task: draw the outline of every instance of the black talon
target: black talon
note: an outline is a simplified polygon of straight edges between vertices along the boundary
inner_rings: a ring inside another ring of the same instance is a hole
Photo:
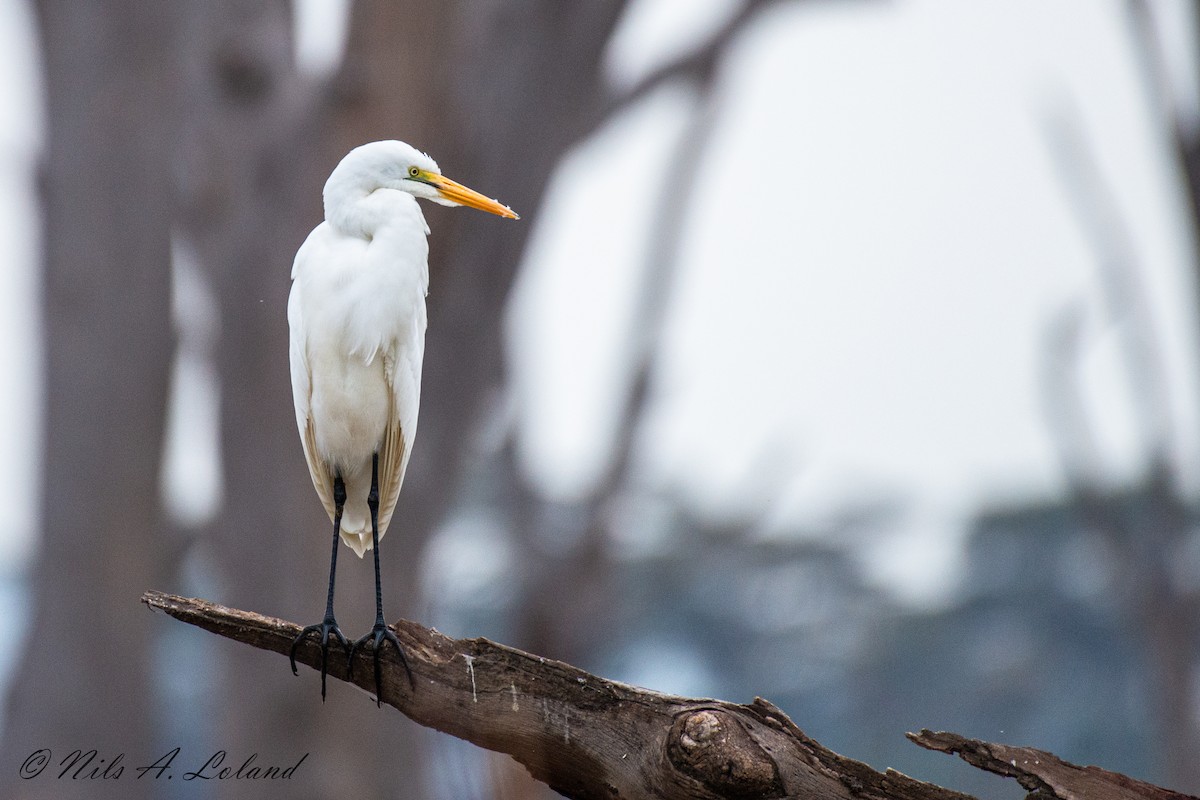
[[[330,633],[332,633],[347,653],[352,654],[353,648],[341,631],[336,621],[332,615],[328,615],[321,623],[308,626],[294,639],[291,647],[290,658],[293,674],[298,675],[295,659],[295,654],[298,646],[310,633],[319,634],[319,642],[322,654],[321,667],[321,695],[324,702],[326,694],[326,681]]]
[[[377,707],[381,707],[381,680],[382,676],[380,660],[380,653],[384,642],[390,641],[395,647],[408,676],[410,688],[415,688],[415,682],[404,652],[395,634],[386,624],[382,618],[378,618],[371,632],[365,635],[355,642],[350,652],[350,663],[349,667],[350,677],[353,678],[354,656],[360,647],[370,641],[373,651],[373,660],[376,691]]]
[[[321,667],[321,695],[323,703],[326,696],[326,681],[330,633],[334,635],[349,657],[354,650],[339,628],[334,616],[333,607],[334,590],[341,519],[346,498],[344,483],[339,472],[335,474],[333,495],[335,504],[335,511],[330,573],[326,612],[323,622],[305,627],[293,641],[290,652],[291,667],[294,675],[298,675],[295,659],[297,647],[310,633],[319,634],[319,642],[322,654]]]
[[[372,477],[371,488],[367,500],[371,515],[376,589],[376,606],[377,616],[372,631],[355,642],[350,652],[349,675],[353,677],[354,656],[360,646],[369,640],[372,641],[377,707],[381,707],[381,669],[379,657],[383,642],[388,641],[393,643],[409,678],[410,688],[415,689],[415,682],[403,649],[394,633],[387,627],[382,610],[378,525],[378,456],[376,452],[372,460]]]

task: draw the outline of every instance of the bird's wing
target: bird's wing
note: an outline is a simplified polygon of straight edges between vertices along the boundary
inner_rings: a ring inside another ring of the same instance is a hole
[[[407,341],[399,343],[384,354],[385,375],[391,389],[388,424],[379,454],[379,478],[380,500],[379,522],[380,536],[386,531],[395,507],[405,473],[417,427],[426,320],[425,303],[419,303]]]
[[[289,328],[289,357],[293,397],[297,424],[311,479],[319,497],[331,519],[334,515],[333,490],[333,476],[317,453],[313,423],[310,412],[312,385],[307,349],[307,337],[301,304],[299,299],[300,291],[299,284],[294,282],[290,293],[287,312]],[[298,265],[305,252],[303,246],[296,257]]]

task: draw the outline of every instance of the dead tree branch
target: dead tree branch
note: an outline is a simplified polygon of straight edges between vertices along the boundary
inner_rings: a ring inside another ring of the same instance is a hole
[[[1061,798],[1067,800],[1197,800],[1192,796],[1172,791],[1092,766],[1079,766],[1062,760],[1050,753],[1032,748],[990,743],[966,738],[953,733],[924,731],[917,734],[908,734],[908,738],[927,749],[959,755],[967,763],[1002,776],[1013,777],[1030,793],[1031,798]]]
[[[567,797],[583,799],[643,798],[750,798],[819,797],[834,800],[971,800],[970,796],[916,780],[890,769],[883,774],[860,762],[836,754],[805,735],[784,713],[763,699],[744,706],[719,700],[676,697],[602,679],[569,665],[513,649],[482,638],[455,639],[403,619],[391,626],[406,649],[415,689],[398,659],[384,658],[382,700],[420,724],[514,757],[536,778]],[[141,600],[152,609],[242,643],[286,655],[301,627],[293,623],[204,601],[147,591]],[[1109,773],[1085,767],[1089,798],[1145,797],[1154,800],[1176,800],[1186,797]],[[973,764],[998,772],[986,759],[971,760],[965,752],[1001,753],[1001,761],[1019,750],[926,731],[910,736],[923,747],[961,753]],[[342,659],[331,659],[328,674],[369,691],[375,686],[370,654],[358,653],[352,680]],[[1068,778],[1047,778],[1036,787],[1061,800],[1079,797]],[[296,660],[319,669],[320,649],[310,640],[299,649]],[[1080,770],[1036,750],[1044,764]],[[1016,777],[1028,788],[1032,785],[1012,770],[1000,773]],[[1112,785],[1108,794],[1095,787]]]

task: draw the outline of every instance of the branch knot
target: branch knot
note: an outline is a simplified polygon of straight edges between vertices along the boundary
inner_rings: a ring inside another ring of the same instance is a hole
[[[667,757],[679,772],[698,781],[717,796],[734,798],[749,797],[763,798],[780,797],[784,792],[777,765],[739,720],[718,708],[685,711],[676,718],[667,740]]]

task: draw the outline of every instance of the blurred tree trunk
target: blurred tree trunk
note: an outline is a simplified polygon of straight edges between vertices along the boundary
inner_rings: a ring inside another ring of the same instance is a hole
[[[509,0],[484,4],[428,3],[444,12],[454,25],[437,52],[439,72],[415,76],[439,89],[429,98],[438,115],[422,122],[428,148],[448,174],[489,195],[496,196],[526,217],[518,223],[506,223],[436,206],[425,211],[431,225],[429,318],[419,435],[402,502],[405,523],[428,533],[442,520],[456,493],[472,436],[479,428],[481,411],[505,391],[502,323],[509,291],[544,189],[559,158],[596,125],[606,99],[601,58],[625,0],[567,4],[552,0]],[[399,108],[395,122],[406,135],[409,122]],[[398,79],[406,66],[397,62]]]
[[[1054,416],[1052,430],[1076,503],[1089,526],[1108,543],[1122,566],[1117,583],[1128,630],[1145,657],[1148,697],[1156,730],[1155,751],[1169,783],[1188,792],[1200,788],[1200,731],[1195,674],[1200,593],[1175,577],[1177,554],[1186,551],[1192,531],[1179,463],[1181,442],[1169,400],[1170,387],[1161,336],[1143,278],[1144,270],[1133,236],[1085,135],[1078,113],[1069,106],[1050,120],[1048,141],[1083,228],[1090,239],[1111,321],[1122,328],[1119,341],[1134,405],[1134,420],[1147,464],[1139,492],[1146,504],[1133,519],[1123,510],[1123,502],[1105,493],[1094,475],[1102,454],[1083,399],[1077,365],[1082,362],[1078,319],[1068,313],[1052,328],[1044,381]],[[1169,127],[1179,176],[1191,214],[1191,235],[1200,231],[1200,175],[1197,136],[1184,130],[1180,118],[1170,119],[1171,101],[1161,93],[1169,83],[1163,45],[1156,39],[1150,6],[1143,0],[1129,0],[1125,7],[1140,51],[1143,89],[1151,107]]]
[[[385,2],[360,2],[354,6],[345,61],[330,87],[306,86],[295,73],[288,47],[290,22],[283,3],[191,8],[189,15],[189,97],[197,101],[185,155],[185,234],[213,278],[221,312],[222,415],[227,502],[213,535],[211,553],[226,601],[298,618],[319,616],[327,565],[328,527],[304,468],[291,410],[284,311],[292,256],[305,235],[321,218],[321,183],[346,150],[372,139],[401,138],[431,152],[451,175],[530,213],[559,155],[585,130],[580,111],[598,105],[598,60],[622,3],[596,3],[571,9],[546,1],[536,9],[508,2],[482,12],[478,6],[430,0],[400,6]],[[421,549],[452,502],[464,448],[487,396],[502,385],[500,321],[528,226],[425,207],[432,226],[430,320],[420,426],[414,458],[390,536],[381,550],[387,615],[413,613]],[[406,797],[419,794],[419,763],[409,723],[381,716],[377,727],[364,736],[358,705],[318,702],[315,684],[262,673],[277,666],[236,652],[229,674],[240,702],[225,724],[221,746],[261,749],[266,743],[321,755],[330,783],[311,786],[313,797],[351,789],[370,794],[404,775]],[[370,621],[369,563],[340,559],[337,608],[348,634],[365,628]],[[252,791],[246,786],[226,786],[228,797]]]
[[[1146,494],[1153,500],[1148,516],[1152,524],[1146,536],[1123,543],[1122,555],[1135,568],[1128,571],[1141,580],[1130,584],[1128,603],[1137,632],[1146,639],[1157,708],[1158,744],[1168,780],[1185,791],[1200,791],[1200,683],[1197,682],[1196,642],[1200,641],[1200,591],[1174,578],[1176,554],[1186,551],[1188,537],[1194,536],[1189,519],[1189,499],[1178,489],[1182,481],[1168,448],[1152,455],[1146,480]],[[1194,251],[1200,241],[1200,129],[1180,108],[1187,107],[1171,90],[1178,81],[1170,72],[1167,43],[1159,40],[1155,13],[1171,13],[1161,5],[1157,11],[1148,0],[1127,0],[1125,7],[1141,60],[1142,87],[1151,102],[1151,111],[1160,114],[1170,129],[1170,154],[1174,158],[1189,213],[1187,233]],[[1200,287],[1200,258],[1193,257],[1193,280]],[[1175,87],[1174,93],[1191,92],[1192,88]],[[1187,10],[1195,23],[1197,12],[1194,6]],[[1200,47],[1200,40],[1193,41],[1192,48]],[[1200,34],[1200,29],[1192,28],[1192,35]]]
[[[249,0],[212,6],[189,5],[189,97],[196,99],[185,149],[184,232],[212,280],[220,309],[222,338],[218,362],[226,491],[224,507],[208,538],[207,559],[214,567],[224,601],[315,621],[322,612],[328,567],[329,523],[311,486],[295,425],[290,387],[286,306],[293,256],[309,230],[322,219],[321,191],[325,178],[348,149],[369,139],[396,136],[395,128],[371,134],[362,129],[394,102],[391,95],[367,93],[367,79],[400,52],[409,60],[438,57],[436,47],[394,47],[402,32],[390,18],[369,19],[382,27],[364,30],[371,4],[357,9],[344,65],[331,84],[309,83],[297,71],[291,47],[290,4]],[[419,795],[420,762],[411,722],[379,714],[365,733],[366,697],[336,703],[341,686],[330,686],[330,703],[321,704],[315,679],[298,679],[252,653],[221,652],[228,687],[236,702],[223,706],[219,744],[233,752],[309,753],[323,768],[291,796],[315,798],[347,793],[374,797],[399,780],[407,797]],[[386,614],[393,618],[409,608],[421,538],[403,534],[400,518],[383,548]],[[340,622],[351,637],[367,630],[374,616],[371,561],[340,558],[336,605]],[[430,62],[392,78],[386,87],[397,97],[409,97],[414,76],[437,71]],[[222,797],[258,797],[262,787],[233,781],[221,787]],[[426,116],[411,102],[405,108],[418,119]]]
[[[188,35],[184,61],[189,108],[186,133],[180,144],[181,209],[179,233],[192,248],[216,298],[221,327],[215,367],[220,381],[224,505],[196,555],[217,582],[222,600],[316,620],[322,609],[328,565],[328,524],[309,480],[295,426],[290,387],[286,306],[292,257],[309,229],[321,218],[321,186],[332,161],[322,129],[325,94],[298,74],[293,56],[291,7],[286,1],[239,0],[217,4],[187,4],[177,7]],[[219,658],[228,695],[214,710],[219,714],[213,745],[234,753],[277,753],[293,760],[308,751],[319,768],[288,792],[297,798],[376,794],[377,781],[353,720],[364,708],[353,703],[322,705],[315,682],[295,679],[286,670],[249,654],[222,649]],[[344,559],[338,607],[350,633],[370,621],[365,592],[354,592],[353,566]],[[222,797],[260,797],[263,788],[246,781],[227,781],[218,787]]]
[[[1149,517],[1155,524],[1146,542],[1133,552],[1144,584],[1135,588],[1132,610],[1140,617],[1136,623],[1150,645],[1152,673],[1156,680],[1160,746],[1168,780],[1190,793],[1200,791],[1200,717],[1196,649],[1200,636],[1200,591],[1172,579],[1174,554],[1185,550],[1191,531],[1186,500],[1177,489],[1180,479],[1165,452],[1151,461],[1146,490],[1155,503]],[[1176,110],[1171,120],[1171,142],[1189,210],[1190,236],[1194,249],[1200,241],[1200,131],[1194,122],[1187,124],[1171,99],[1165,96],[1170,84],[1165,43],[1157,41],[1152,10],[1146,0],[1131,0],[1126,4],[1142,54],[1144,90],[1163,114]],[[1192,265],[1193,279],[1200,287],[1200,257]]]
[[[150,784],[128,781],[101,787],[90,781],[17,780],[17,763],[36,748],[50,748],[54,765],[75,748],[97,748],[99,758],[151,753],[157,744],[152,653],[156,625],[135,607],[142,587],[158,584],[163,573],[159,473],[173,338],[170,316],[169,275],[170,163],[176,130],[179,89],[169,65],[180,38],[169,6],[130,2],[69,6],[45,2],[36,4],[46,84],[48,137],[43,175],[46,422],[42,512],[44,533],[32,575],[33,610],[27,654],[10,691],[4,750],[12,766],[1,779],[4,797],[94,798],[112,791],[125,798],[150,797],[159,790]]]
[[[131,4],[60,13],[49,2],[40,8],[50,99],[50,163],[47,175],[47,338],[50,367],[44,548],[37,568],[35,646],[62,653],[63,642],[40,632],[72,630],[75,658],[39,658],[16,682],[8,731],[44,745],[71,727],[71,743],[143,755],[157,747],[148,617],[129,611],[139,591],[167,579],[166,551],[145,533],[168,528],[159,511],[158,475],[172,344],[168,271],[171,228],[194,252],[218,299],[225,506],[198,552],[201,579],[216,579],[222,600],[300,619],[319,616],[327,566],[328,526],[304,468],[290,403],[285,310],[292,254],[320,217],[322,180],[349,147],[377,138],[403,138],[439,157],[449,173],[531,215],[558,157],[600,117],[600,56],[624,2],[471,4],[425,0],[404,5],[371,0],[354,5],[347,59],[330,87],[305,82],[293,63],[288,2],[171,5],[155,11]],[[489,396],[503,388],[501,323],[507,295],[530,226],[432,207],[430,319],[420,437],[393,531],[382,551],[388,617],[412,612],[421,548],[454,500],[468,442]],[[228,681],[219,745],[231,752],[311,752],[323,767],[306,789],[312,797],[352,791],[374,796],[401,781],[405,797],[423,793],[410,723],[383,716],[365,733],[358,703],[320,705],[315,680],[299,681],[252,654],[220,653]],[[341,559],[338,612],[349,633],[365,631],[370,619],[370,564]],[[20,788],[68,797],[73,785],[34,782]],[[222,794],[255,796],[253,788],[231,781]],[[123,797],[151,790],[124,781]],[[81,607],[97,618],[79,622]]]
[[[552,171],[562,155],[600,121],[606,104],[601,57],[625,0],[564,5],[554,0],[496,2],[486,5],[436,0],[409,3],[402,9],[385,0],[362,0],[354,5],[346,59],[334,93],[341,100],[330,126],[336,158],[358,144],[380,138],[402,138],[434,156],[447,174],[505,202],[527,217],[533,216]],[[528,222],[509,223],[427,204],[422,207],[432,229],[430,249],[431,284],[419,432],[393,528],[406,531],[406,587],[417,578],[415,555],[452,505],[474,433],[490,399],[504,389],[502,321],[508,295],[530,227]]]
[[[621,0],[566,5],[553,0],[480,4],[429,0],[399,6],[380,0],[357,2],[339,92],[347,100],[335,129],[339,155],[362,141],[398,137],[430,152],[448,175],[509,204],[528,219],[534,216],[551,172],[564,152],[597,124],[604,100],[601,55],[625,3]],[[419,430],[411,464],[387,544],[382,548],[389,614],[410,613],[415,605],[421,550],[460,496],[476,432],[505,389],[502,323],[508,295],[530,227],[530,221],[506,222],[467,212],[426,205],[424,209],[431,228],[429,317]],[[387,746],[378,742],[380,764],[388,763]]]

